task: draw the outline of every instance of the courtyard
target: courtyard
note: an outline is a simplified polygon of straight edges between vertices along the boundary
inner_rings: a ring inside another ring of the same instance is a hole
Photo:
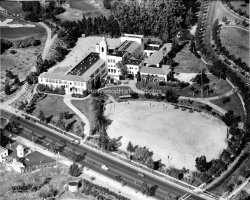
[[[162,159],[162,162],[168,167],[174,167],[180,169],[184,167],[191,170],[196,170],[195,163],[195,158],[205,155],[208,161],[214,158],[218,158],[222,151],[226,146],[225,140],[227,127],[223,122],[204,113],[191,113],[187,110],[183,111],[179,109],[174,109],[173,105],[161,102],[140,101],[129,101],[124,103],[107,104],[105,114],[113,123],[108,127],[107,132],[111,138],[116,137],[123,136],[121,140],[122,144],[120,149],[125,151],[129,141],[134,145],[150,147],[150,151],[154,151],[153,159],[155,160]]]

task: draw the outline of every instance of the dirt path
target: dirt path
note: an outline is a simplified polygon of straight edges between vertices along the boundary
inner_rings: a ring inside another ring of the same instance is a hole
[[[52,32],[50,28],[44,23],[43,22],[39,22],[39,24],[43,26],[47,31],[47,37],[45,46],[42,54],[42,58],[45,59],[46,59],[47,56],[49,52],[49,50],[51,46],[57,37],[57,34],[53,36],[53,39],[52,36]]]

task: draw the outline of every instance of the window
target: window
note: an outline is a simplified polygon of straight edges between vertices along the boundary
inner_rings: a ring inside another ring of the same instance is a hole
[[[113,73],[113,69],[111,69],[111,73]]]
[[[115,63],[115,59],[113,59],[113,63]]]
[[[81,82],[81,86],[84,86],[84,84],[85,83]]]
[[[102,46],[101,51],[104,52],[104,48]]]
[[[59,80],[59,83],[62,84],[62,82],[63,81]]]
[[[48,79],[46,77],[45,82],[48,82]]]
[[[108,69],[108,72],[110,72],[110,69]]]
[[[114,68],[114,73],[116,73],[116,70]]]

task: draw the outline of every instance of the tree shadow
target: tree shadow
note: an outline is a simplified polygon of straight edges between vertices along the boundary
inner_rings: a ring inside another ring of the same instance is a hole
[[[157,188],[158,190],[158,185],[155,185],[151,187],[150,190],[150,195],[148,196],[154,196],[156,192]]]
[[[66,131],[70,131],[73,127],[74,123],[78,120],[75,120],[71,122],[66,126],[65,130],[66,128]]]
[[[52,121],[53,115],[50,116],[46,118],[46,123],[50,123]]]

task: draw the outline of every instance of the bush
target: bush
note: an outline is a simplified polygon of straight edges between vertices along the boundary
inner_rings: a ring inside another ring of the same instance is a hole
[[[76,163],[72,163],[74,164],[70,165],[69,172],[70,175],[74,177],[76,177],[80,176],[82,172],[81,171],[77,164]]]
[[[16,51],[12,49],[13,50],[10,50],[11,55],[12,54],[16,54],[18,52]]]
[[[13,44],[15,47],[16,48],[25,48],[31,46],[36,46],[41,44],[40,40],[37,40],[33,37],[29,37],[31,38],[27,38],[22,40],[15,40],[13,43]]]
[[[13,46],[13,43],[7,40],[1,39],[1,54],[8,49]]]

